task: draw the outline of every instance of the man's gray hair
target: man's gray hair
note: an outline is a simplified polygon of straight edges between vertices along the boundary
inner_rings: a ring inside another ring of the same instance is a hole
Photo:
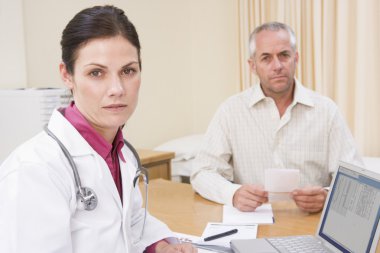
[[[261,25],[255,28],[255,29],[251,34],[249,40],[249,49],[250,57],[252,57],[256,52],[256,38],[257,34],[264,30],[275,31],[283,30],[287,31],[290,37],[290,41],[291,47],[295,52],[296,50],[296,37],[294,32],[291,27],[283,23],[277,22],[269,22]]]

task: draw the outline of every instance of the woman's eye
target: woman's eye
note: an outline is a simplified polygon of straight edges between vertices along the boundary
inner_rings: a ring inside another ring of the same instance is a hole
[[[97,70],[92,71],[90,72],[90,76],[96,77],[100,77],[102,75],[101,71]]]
[[[131,75],[135,73],[137,71],[135,69],[131,68],[126,68],[128,69],[124,69],[123,72],[124,75]]]

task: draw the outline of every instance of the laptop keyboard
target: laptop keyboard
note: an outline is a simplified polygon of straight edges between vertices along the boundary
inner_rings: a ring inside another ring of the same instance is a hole
[[[279,252],[284,253],[304,253],[308,252],[317,253],[326,253],[330,251],[328,251],[312,236],[291,236],[287,237],[267,238],[267,239]]]

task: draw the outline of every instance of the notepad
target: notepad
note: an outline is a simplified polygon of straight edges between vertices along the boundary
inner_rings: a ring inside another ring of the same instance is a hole
[[[213,223],[208,223],[205,229],[204,230],[201,238],[205,238],[210,236],[228,231],[232,229],[237,229],[238,231],[237,233],[210,241],[206,242],[200,242],[202,243],[218,245],[228,247],[230,247],[230,241],[233,239],[255,239],[257,235],[257,229],[258,225],[256,224],[247,224],[249,225],[241,224],[235,224]]]
[[[231,206],[224,205],[223,208],[223,223],[226,224],[273,224],[274,222],[274,218],[272,210],[271,204],[263,204],[262,206],[258,207],[255,211],[251,212],[243,212]]]

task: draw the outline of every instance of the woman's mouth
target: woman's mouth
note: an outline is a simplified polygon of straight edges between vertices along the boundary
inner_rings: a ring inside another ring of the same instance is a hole
[[[127,109],[127,105],[125,104],[113,104],[105,106],[103,108],[109,111],[116,112],[123,111],[126,107]]]

